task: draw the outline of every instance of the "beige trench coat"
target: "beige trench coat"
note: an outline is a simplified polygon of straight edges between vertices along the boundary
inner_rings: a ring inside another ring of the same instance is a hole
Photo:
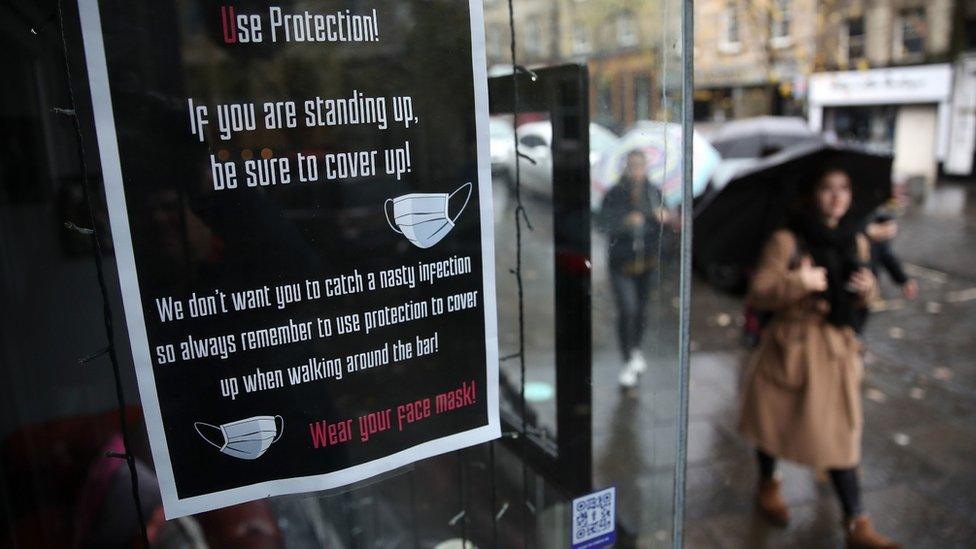
[[[750,288],[748,301],[753,307],[776,312],[764,330],[759,345],[748,361],[743,382],[743,395],[739,426],[741,433],[770,455],[821,469],[854,467],[860,461],[862,422],[860,391],[863,368],[860,355],[860,343],[851,327],[840,328],[824,321],[829,305],[824,300],[811,297],[803,286],[796,271],[790,269],[791,259],[795,258],[796,238],[790,231],[781,230],[774,233],[766,245]],[[859,234],[858,249],[863,261],[868,261],[869,250],[866,238]]]

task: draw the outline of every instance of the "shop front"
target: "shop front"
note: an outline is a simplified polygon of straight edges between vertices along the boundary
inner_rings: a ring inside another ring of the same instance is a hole
[[[939,165],[946,157],[949,145],[952,79],[951,65],[946,64],[916,66],[813,74],[810,79],[808,111],[811,128],[844,141],[857,143],[879,151],[894,154],[894,176],[903,182],[913,178],[924,180],[927,189],[935,183]]]

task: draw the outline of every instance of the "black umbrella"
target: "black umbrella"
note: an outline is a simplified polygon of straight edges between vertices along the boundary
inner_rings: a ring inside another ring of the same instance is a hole
[[[892,158],[867,152],[862,149],[815,143],[790,148],[767,158],[735,175],[721,191],[696,207],[694,221],[694,241],[693,256],[696,269],[718,288],[738,293],[745,289],[746,274],[754,265],[765,241],[773,231],[785,225],[788,209],[797,198],[800,188],[826,165],[841,167],[850,175],[853,187],[853,202],[850,215],[865,220],[869,214],[890,197]]]

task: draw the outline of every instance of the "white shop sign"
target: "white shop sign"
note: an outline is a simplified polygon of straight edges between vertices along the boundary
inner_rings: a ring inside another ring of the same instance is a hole
[[[940,103],[948,100],[951,91],[952,73],[950,64],[935,64],[922,66],[822,73],[813,74],[810,81],[810,103],[822,106],[920,103]]]

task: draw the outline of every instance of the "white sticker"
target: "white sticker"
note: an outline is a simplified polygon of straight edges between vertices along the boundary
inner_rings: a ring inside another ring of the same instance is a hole
[[[616,542],[615,521],[615,487],[611,487],[574,499],[572,506],[572,549],[588,549],[609,546]]]

